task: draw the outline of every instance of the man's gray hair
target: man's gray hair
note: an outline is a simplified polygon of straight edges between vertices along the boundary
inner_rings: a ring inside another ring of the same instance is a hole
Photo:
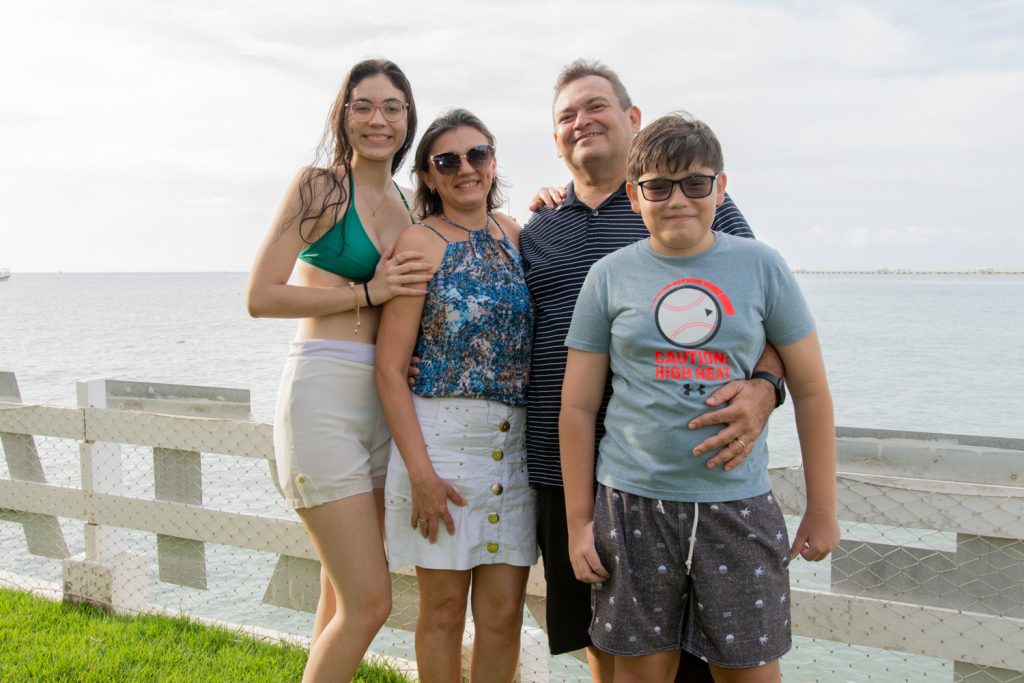
[[[633,106],[629,95],[617,73],[604,64],[596,60],[578,59],[563,68],[556,81],[555,88],[555,96],[556,100],[562,90],[573,81],[590,76],[595,76],[603,78],[609,82],[620,103],[623,111]]]

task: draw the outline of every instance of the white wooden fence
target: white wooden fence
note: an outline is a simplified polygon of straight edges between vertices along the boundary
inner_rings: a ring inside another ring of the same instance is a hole
[[[60,562],[60,582],[50,592],[131,612],[166,610],[202,613],[181,597],[214,593],[212,584],[238,586],[228,601],[243,602],[257,589],[262,604],[282,607],[275,615],[313,611],[318,590],[318,563],[298,519],[278,505],[269,477],[272,468],[271,424],[248,421],[248,391],[106,380],[78,383],[78,407],[22,405],[13,373],[0,373],[0,436],[7,470],[0,469],[0,521],[20,525],[24,535],[13,551],[0,544],[0,587],[45,587],[48,563]],[[796,649],[782,661],[787,681],[936,680],[982,683],[1024,680],[1024,440],[840,429],[838,498],[845,539],[830,561],[819,565],[794,564],[792,602]],[[544,586],[536,566],[529,587],[528,608],[539,626],[526,627],[521,668],[522,680],[571,679],[586,675],[576,660],[548,657],[543,632]],[[411,641],[417,598],[414,577],[394,574],[395,608],[387,626],[396,636],[374,647],[399,657]],[[775,494],[787,515],[799,516],[803,506],[803,473],[797,467],[772,470]],[[204,502],[204,477],[221,479],[217,503]],[[153,597],[163,586],[186,587],[169,603]],[[258,558],[273,558],[273,572],[246,574]],[[237,490],[239,503],[223,504],[223,490]],[[226,561],[209,559],[207,548],[225,549]],[[72,461],[80,468],[80,480],[66,470]],[[139,533],[156,542],[140,550]],[[276,630],[298,633],[293,621]],[[60,466],[46,464],[51,450]]]

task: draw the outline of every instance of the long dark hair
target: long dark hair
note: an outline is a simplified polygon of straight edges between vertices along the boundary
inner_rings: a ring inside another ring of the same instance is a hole
[[[418,145],[415,153],[413,174],[416,184],[414,208],[418,216],[424,218],[442,213],[443,208],[440,196],[428,188],[419,175],[429,172],[430,152],[433,145],[439,137],[445,133],[464,126],[474,128],[486,137],[490,145],[495,146],[495,137],[477,116],[464,109],[453,109],[441,115],[429,125]],[[504,200],[500,188],[500,180],[496,174],[487,196],[487,211],[489,212],[501,205]]]
[[[411,86],[403,71],[393,62],[383,59],[368,59],[355,64],[347,75],[329,113],[323,136],[318,146],[314,163],[305,174],[299,188],[300,206],[298,211],[300,236],[304,242],[309,243],[302,230],[303,225],[310,221],[315,222],[328,211],[334,211],[334,223],[338,220],[340,209],[348,198],[348,191],[341,181],[338,170],[343,168],[345,176],[350,176],[353,151],[345,125],[346,105],[350,102],[353,89],[365,78],[379,74],[385,75],[394,87],[402,91],[407,103],[407,133],[405,139],[393,158],[391,171],[393,175],[398,170],[412,146],[417,126],[417,114]],[[325,182],[327,186],[323,202],[314,205],[314,188]]]

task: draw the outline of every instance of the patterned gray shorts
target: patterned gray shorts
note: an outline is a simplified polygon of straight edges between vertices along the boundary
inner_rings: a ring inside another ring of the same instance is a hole
[[[597,648],[615,655],[636,656],[680,648],[725,669],[754,667],[780,657],[791,648],[788,560],[789,543],[784,517],[771,492],[744,500],[715,503],[660,501],[619,491],[600,485],[596,499],[594,529],[597,552],[611,578],[592,587],[593,620],[589,631]],[[696,532],[691,554],[690,540],[696,520]],[[687,559],[693,560],[687,574]]]

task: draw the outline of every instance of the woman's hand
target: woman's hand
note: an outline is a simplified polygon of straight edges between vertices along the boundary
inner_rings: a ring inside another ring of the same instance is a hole
[[[426,291],[425,283],[431,279],[432,265],[424,260],[424,254],[417,251],[405,251],[395,254],[395,248],[392,244],[383,253],[371,280],[367,283],[372,305],[377,306],[397,296],[406,295],[414,295],[423,296]]]
[[[450,536],[455,534],[455,527],[453,519],[448,508],[448,500],[459,506],[466,506],[466,501],[451,484],[432,473],[428,476],[411,478],[412,498],[413,503],[411,520],[411,527],[419,529],[420,533],[432,543],[436,543],[440,522],[443,521]]]

